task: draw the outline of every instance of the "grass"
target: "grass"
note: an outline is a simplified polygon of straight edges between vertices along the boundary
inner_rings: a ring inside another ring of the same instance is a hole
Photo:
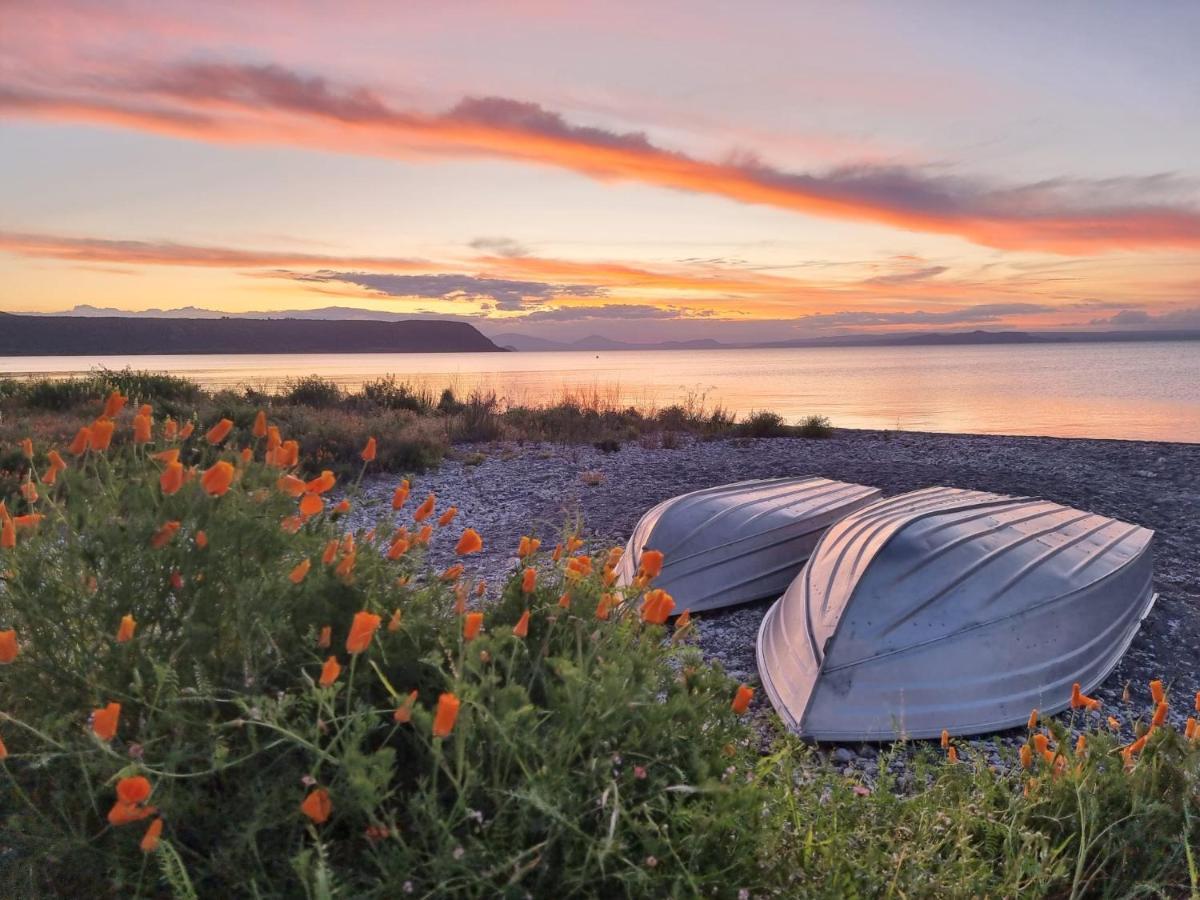
[[[349,535],[323,484],[309,485],[302,501],[284,489],[299,470],[277,465],[250,417],[217,444],[206,440],[207,418],[187,440],[167,439],[160,416],[147,443],[130,441],[130,413],[122,412],[112,448],[65,455],[68,467],[47,479],[53,443],[35,439],[31,459],[18,449],[18,476],[35,487],[4,496],[0,541],[0,891],[14,897],[585,897],[1065,897],[1196,896],[1198,743],[1166,726],[1154,728],[1140,703],[1032,726],[1028,740],[1049,745],[1024,768],[1014,757],[997,771],[965,743],[955,763],[937,746],[883,748],[875,783],[844,774],[770,721],[771,751],[734,702],[738,685],[696,649],[698,627],[662,622],[650,580],[616,589],[609,574],[620,550],[583,547],[568,530],[529,548],[487,604],[476,608],[471,523],[449,518],[420,490]],[[161,479],[161,451],[176,450],[196,474],[174,487]],[[1110,713],[1146,737],[1139,752],[1125,751],[1103,722]],[[430,569],[424,544],[458,548],[462,571]],[[378,457],[335,482],[353,505],[359,480],[391,452],[381,438]],[[121,806],[116,798],[140,785],[150,792]],[[268,420],[287,438],[294,433],[274,409]],[[97,712],[121,704],[111,729]],[[906,758],[904,777],[892,775],[892,757]],[[374,416],[417,416],[395,408]]]

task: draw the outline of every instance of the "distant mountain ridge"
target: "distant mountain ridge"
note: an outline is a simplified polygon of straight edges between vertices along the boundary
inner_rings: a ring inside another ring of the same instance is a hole
[[[36,316],[0,314],[0,356],[206,354],[363,353],[455,352],[503,352],[501,348],[466,322],[425,320],[378,321],[278,319],[140,318],[126,317]]]

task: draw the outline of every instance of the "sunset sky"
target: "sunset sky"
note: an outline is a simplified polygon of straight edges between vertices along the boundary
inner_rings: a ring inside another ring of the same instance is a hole
[[[464,318],[490,334],[513,332],[565,339],[596,333],[639,342],[665,339],[776,340],[858,331],[996,328],[1200,328],[1200,3],[1063,3],[531,2],[120,2],[0,0],[0,311],[60,312],[82,304],[130,311],[187,307],[240,312],[343,307]]]

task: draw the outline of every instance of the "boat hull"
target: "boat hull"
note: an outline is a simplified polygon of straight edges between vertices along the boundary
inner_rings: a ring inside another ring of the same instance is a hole
[[[1051,713],[1067,707],[1075,681],[1087,692],[1100,683],[1120,660],[1152,606],[1152,531],[1045,501],[935,487],[885,500],[851,514],[827,531],[803,571],[762,620],[757,647],[759,669],[767,695],[789,728],[813,740],[834,741],[937,737],[945,729],[959,736],[997,731],[1026,722],[1031,708]]]
[[[645,514],[635,528],[618,568],[618,584],[628,585],[634,582],[644,549],[660,550],[664,555],[663,570],[654,583],[675,597],[677,609],[699,612],[780,595],[792,581],[826,529],[844,515],[879,499],[879,489],[820,478],[781,478],[739,482],[689,493],[660,503]]]

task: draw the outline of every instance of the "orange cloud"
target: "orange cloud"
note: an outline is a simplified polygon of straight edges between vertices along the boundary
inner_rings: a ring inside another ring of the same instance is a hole
[[[455,155],[489,156],[563,168],[597,179],[619,179],[821,216],[883,224],[907,230],[958,236],[982,245],[1080,255],[1120,250],[1200,247],[1200,211],[1162,202],[1162,177],[1113,179],[1097,182],[1064,179],[1032,185],[999,187],[972,179],[935,175],[922,168],[866,165],[815,173],[792,173],[755,161],[706,161],[656,146],[644,135],[575,125],[538,105],[498,97],[468,98],[443,115],[397,110],[365,87],[340,88],[321,78],[303,76],[279,67],[203,63],[152,68],[85,81],[0,88],[0,114],[98,123],[208,141],[292,145],[395,158]]]

